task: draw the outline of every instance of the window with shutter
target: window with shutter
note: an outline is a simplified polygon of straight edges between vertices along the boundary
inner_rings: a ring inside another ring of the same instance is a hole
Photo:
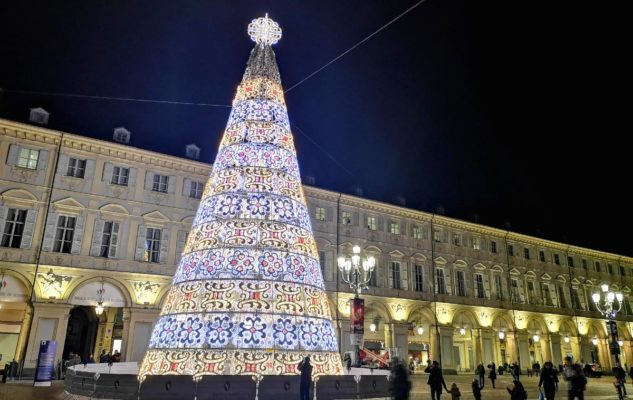
[[[377,229],[377,222],[376,217],[372,216],[368,216],[367,219],[367,229],[369,230],[376,231]]]
[[[502,278],[500,274],[494,274],[495,295],[496,300],[504,301],[503,291]]]
[[[422,239],[422,233],[419,225],[412,225],[412,229],[411,227],[412,233],[412,237],[415,239]]]
[[[72,248],[75,231],[76,218],[70,216],[60,215],[58,218],[57,227],[55,235],[53,251],[61,253],[66,253],[70,254]]]
[[[497,243],[494,241],[490,241],[490,249],[491,253],[497,254]]]
[[[6,212],[6,216],[4,224],[4,228],[1,241],[1,246],[3,247],[20,248],[22,243],[23,235],[27,214],[27,210],[9,208]]]
[[[390,287],[396,289],[401,289],[401,273],[400,266],[401,268],[400,262],[392,261],[390,265]]]
[[[390,222],[390,233],[395,235],[399,235],[400,233],[400,224],[397,222]]]
[[[572,299],[574,308],[578,310],[583,310],[582,303],[580,299],[579,292],[577,287],[572,287]]]
[[[511,289],[512,301],[516,303],[522,303],[521,298],[519,290],[519,282],[517,278],[511,278]]]
[[[346,211],[342,211],[341,216],[341,224],[346,225],[350,225],[352,222],[352,216],[350,212]]]
[[[415,291],[422,292],[424,292],[424,270],[422,265],[416,264],[414,266],[414,287]]]
[[[129,181],[130,169],[124,167],[114,166],[112,170],[112,174],[111,183],[116,185],[127,186]]]
[[[320,207],[316,207],[315,212],[315,220],[320,221],[325,221],[326,216],[325,209],[326,208]]]
[[[70,157],[68,161],[66,176],[74,177],[83,179],[85,175],[86,165],[86,160],[79,159]]]
[[[478,273],[479,274],[475,274],[475,281],[476,297],[482,299],[486,297],[486,295],[484,285],[484,279],[483,275]]]
[[[118,242],[119,226],[119,222],[113,221],[106,221],[103,226],[101,242],[99,256],[101,257],[112,258],[116,257],[116,254]]]
[[[203,196],[202,195],[204,188],[204,183],[202,182],[196,181],[192,181],[191,180],[190,185],[189,197],[195,199],[199,199]]]
[[[447,290],[446,286],[444,269],[442,268],[436,268],[436,292],[440,294],[447,294]]]
[[[37,169],[38,161],[41,151],[27,148],[21,148],[18,154],[17,161],[16,165],[19,167],[29,169]]]
[[[543,283],[542,285],[543,297],[545,301],[545,305],[550,306],[554,306],[554,303],[551,291],[550,290],[550,285],[547,283]]]
[[[160,259],[161,237],[161,229],[155,228],[146,228],[145,246],[145,250],[144,261],[154,263],[159,263]]]
[[[528,303],[531,304],[537,304],[536,291],[535,286],[535,282],[533,281],[528,281],[527,283]]]
[[[164,175],[154,174],[153,178],[152,191],[162,193],[166,193],[168,192],[169,182],[169,177]]]
[[[568,308],[568,305],[564,291],[564,289],[562,285],[560,283],[558,286],[557,284],[558,290],[558,295],[559,307],[562,308]]]
[[[23,233],[22,235],[22,239],[20,247],[24,249],[31,249],[34,232],[35,224],[37,217],[37,210],[32,209],[27,211],[26,220],[25,220]]]
[[[457,270],[457,295],[460,296],[465,297],[467,292],[466,289],[466,283],[465,272],[461,270]]]

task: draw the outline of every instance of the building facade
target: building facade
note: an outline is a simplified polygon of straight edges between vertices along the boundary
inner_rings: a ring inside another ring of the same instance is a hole
[[[0,225],[3,231],[0,245],[0,352],[3,360],[23,360],[25,368],[34,368],[40,339],[58,340],[58,360],[72,351],[85,357],[119,349],[123,360],[140,362],[182,250],[212,165],[6,120],[0,120]],[[428,358],[440,359],[446,370],[471,371],[479,363],[519,361],[524,367],[550,360],[557,364],[568,354],[579,360],[599,362],[606,370],[613,365],[605,323],[590,299],[603,282],[624,293],[625,301],[617,322],[622,346],[621,358],[630,365],[633,360],[631,294],[633,282],[633,258],[572,246],[308,186],[304,187],[332,311],[338,329],[341,352],[352,350],[348,333],[350,289],[340,278],[335,263],[339,254],[349,255],[354,244],[378,260],[365,300],[365,348],[377,352],[384,350],[423,362]],[[103,305],[104,312],[97,316],[94,306]]]

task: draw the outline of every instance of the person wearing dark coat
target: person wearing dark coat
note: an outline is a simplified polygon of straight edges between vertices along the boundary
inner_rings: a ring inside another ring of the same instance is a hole
[[[478,376],[479,380],[480,387],[483,388],[485,385],[485,369],[483,365],[483,363],[479,363],[477,367],[476,368],[476,375]]]
[[[442,388],[448,392],[448,389],[444,380],[441,368],[438,361],[433,361],[425,370],[426,373],[429,373],[429,377],[427,383],[430,387],[431,391],[431,400],[439,400],[442,393]]]
[[[512,389],[508,388],[507,389],[511,397],[511,400],[526,400],[527,398],[527,393],[524,388],[521,382],[520,381],[516,381],[514,382],[514,386]]]
[[[543,369],[541,370],[539,384],[539,390],[542,386],[545,398],[545,399],[550,400],[555,400],[555,394],[558,389],[558,374],[556,370],[551,362],[545,362]]]
[[[627,393],[625,385],[626,372],[621,366],[619,362],[618,362],[614,368],[612,370],[616,378],[621,384],[624,396],[627,396]]]
[[[310,356],[307,356],[299,363],[298,368],[301,374],[300,381],[300,400],[309,400],[310,387],[312,383],[312,372],[313,368],[310,362]]]
[[[472,389],[473,395],[475,400],[481,400],[481,389],[479,386],[479,382],[477,378],[474,378],[472,384]]]
[[[391,373],[390,386],[390,390],[393,400],[408,400],[411,387],[411,383],[409,379],[409,375],[405,366],[399,359],[395,359],[393,364],[393,368]]]
[[[489,375],[488,376],[491,381],[492,387],[495,388],[495,381],[497,376],[497,372],[495,363],[493,361],[492,363],[488,364],[489,371]]]

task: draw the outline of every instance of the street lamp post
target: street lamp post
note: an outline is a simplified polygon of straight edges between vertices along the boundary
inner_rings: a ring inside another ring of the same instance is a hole
[[[371,279],[371,275],[375,267],[375,259],[373,256],[361,257],[361,251],[360,246],[356,245],[352,247],[352,255],[350,258],[342,256],[338,258],[338,265],[343,281],[349,284],[350,288],[355,292],[355,299],[361,298],[359,296],[363,289],[368,289],[367,285]],[[356,362],[356,366],[360,368],[360,341],[357,337],[355,346]]]
[[[606,284],[601,284],[601,293],[597,292],[592,295],[592,298],[599,312],[608,319],[608,330],[611,337],[610,344],[610,348],[615,358],[616,363],[620,363],[619,356],[620,350],[618,340],[617,327],[615,327],[615,319],[618,312],[621,310],[623,301],[623,294],[620,292],[614,292],[609,290],[609,286]]]

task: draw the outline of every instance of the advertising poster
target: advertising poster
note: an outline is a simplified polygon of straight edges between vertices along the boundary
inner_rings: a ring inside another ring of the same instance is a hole
[[[51,382],[54,376],[55,368],[55,359],[57,347],[57,342],[50,340],[44,340],[40,342],[40,346],[38,356],[35,373],[34,386],[51,386]]]
[[[360,345],[362,342],[364,331],[364,300],[359,298],[354,298],[350,303],[350,337],[352,345]]]

